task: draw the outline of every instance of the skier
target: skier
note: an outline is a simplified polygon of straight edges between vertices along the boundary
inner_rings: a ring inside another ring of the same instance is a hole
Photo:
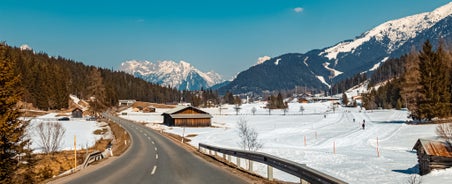
[[[363,120],[362,127],[363,131],[365,128],[365,120]]]

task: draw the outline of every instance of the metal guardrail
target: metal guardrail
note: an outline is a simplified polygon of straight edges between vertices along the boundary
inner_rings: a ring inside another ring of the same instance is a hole
[[[301,179],[302,183],[307,182],[311,183],[330,184],[347,184],[343,181],[321,172],[313,169],[303,164],[298,163],[271,155],[265,153],[246,151],[233,149],[229,149],[212,146],[201,143],[200,142],[198,150],[202,153],[202,148],[213,151],[218,152],[223,154],[223,158],[226,155],[233,156],[237,158],[237,165],[240,165],[240,162],[238,158],[241,158],[261,163],[267,165],[267,172],[269,180],[273,180],[273,174],[272,168],[275,168],[290,174],[296,176]],[[252,164],[250,163],[249,169],[252,170]],[[228,159],[230,162],[230,157]]]
[[[98,160],[100,160],[104,158],[103,154],[101,154],[103,153],[99,151],[95,151],[91,153],[90,153],[86,158],[82,166],[82,168],[85,168],[90,164]]]

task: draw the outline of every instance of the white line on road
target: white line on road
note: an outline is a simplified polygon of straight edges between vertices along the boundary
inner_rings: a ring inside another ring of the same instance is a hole
[[[157,151],[157,147],[155,147],[155,151]]]
[[[152,138],[148,137],[149,140],[152,140],[150,139]]]
[[[154,140],[153,142],[152,140],[152,144],[155,144]]]
[[[156,159],[158,159],[158,154],[156,154]]]
[[[154,166],[152,170],[151,175],[154,175],[157,168],[157,166]]]

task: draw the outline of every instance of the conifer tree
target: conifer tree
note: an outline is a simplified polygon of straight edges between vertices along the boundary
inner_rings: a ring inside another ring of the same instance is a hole
[[[88,93],[88,99],[90,99],[90,108],[94,115],[98,115],[96,113],[101,112],[99,111],[105,110],[106,106],[106,91],[105,87],[103,83],[103,79],[101,75],[101,73],[97,68],[93,68],[91,71],[89,79],[90,79],[88,89],[87,87]]]
[[[18,163],[17,156],[22,153],[29,141],[24,139],[25,129],[28,123],[18,120],[20,113],[18,109],[17,103],[20,99],[21,92],[19,87],[20,77],[14,73],[14,68],[15,60],[8,55],[6,45],[0,43],[0,183],[13,183],[13,177],[18,168]]]
[[[435,85],[438,96],[437,106],[436,117],[442,118],[450,116],[450,110],[451,104],[450,106],[451,96],[451,83],[450,76],[451,70],[449,65],[450,61],[447,56],[447,52],[443,49],[443,45],[440,41],[440,45],[439,45],[435,55],[435,62],[437,62],[436,67],[437,65],[437,72],[435,77],[436,81],[436,85]]]
[[[402,77],[401,92],[401,96],[404,102],[406,107],[410,112],[410,117],[414,119],[419,119],[419,112],[417,102],[419,98],[420,89],[422,88],[420,85],[420,76],[419,61],[419,57],[416,51],[412,47],[411,53],[407,57],[404,66],[405,72]]]
[[[448,67],[444,58],[444,52],[442,46],[439,46],[436,53],[432,48],[432,46],[429,41],[426,41],[419,56],[420,64],[420,83],[421,87],[420,94],[420,100],[418,101],[419,115],[420,119],[430,120],[433,118],[437,117],[441,118],[449,115],[450,99],[450,95],[451,97],[449,86],[450,84]]]
[[[436,95],[434,87],[434,75],[436,74],[436,70],[434,58],[435,58],[435,54],[429,41],[427,40],[424,44],[419,55],[420,64],[419,62],[420,76],[420,81],[421,89],[419,95],[418,105],[419,113],[418,115],[420,119],[424,119],[431,120],[434,116],[435,107],[434,106],[434,102],[436,99]]]

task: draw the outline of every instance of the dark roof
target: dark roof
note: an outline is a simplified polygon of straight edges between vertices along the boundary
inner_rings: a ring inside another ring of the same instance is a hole
[[[452,151],[449,145],[445,142],[436,140],[418,139],[418,140],[414,146],[413,149],[416,149],[420,144],[425,151],[427,155],[437,156],[448,157],[452,157]]]
[[[72,112],[77,111],[82,111],[83,113],[83,110],[79,108],[76,108],[72,110]]]
[[[174,108],[163,113],[164,114],[173,114],[186,109],[190,107],[191,106],[178,106]],[[192,108],[194,108],[193,106]]]
[[[206,112],[191,106],[177,106],[177,107],[167,111],[162,114],[163,115],[167,114],[168,115],[173,118],[183,119],[194,118],[212,118],[212,116],[208,113]],[[190,108],[200,113],[192,114],[176,114],[186,109],[190,109]]]

